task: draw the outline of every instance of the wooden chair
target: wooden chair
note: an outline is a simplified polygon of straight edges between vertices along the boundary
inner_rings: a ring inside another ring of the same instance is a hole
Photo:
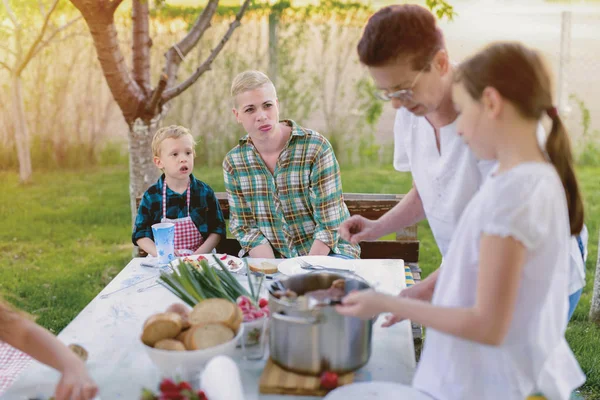
[[[410,267],[415,283],[421,281],[421,270],[418,265],[419,251],[419,241],[417,235],[417,226],[413,225],[396,233],[395,240],[385,240],[365,241],[360,243],[362,259],[379,259],[383,258],[396,259],[402,259]],[[403,194],[382,194],[344,193],[344,200],[351,215],[361,215],[369,219],[377,219],[391,209],[403,198]],[[217,247],[217,252],[234,255],[238,254],[241,248],[237,240],[232,237],[228,237],[219,243]],[[420,325],[413,324],[413,335],[417,360],[419,358],[422,345],[422,329]],[[225,219],[229,219],[229,206],[226,192],[217,192],[216,195]],[[146,253],[138,249],[139,256],[145,256]],[[138,198],[136,202],[137,207],[142,198]]]

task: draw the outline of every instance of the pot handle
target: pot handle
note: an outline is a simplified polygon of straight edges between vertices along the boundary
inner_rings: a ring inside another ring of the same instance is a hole
[[[293,324],[314,325],[320,323],[321,319],[318,317],[311,317],[307,318],[301,317],[291,316],[277,312],[271,314],[271,317],[276,320]]]

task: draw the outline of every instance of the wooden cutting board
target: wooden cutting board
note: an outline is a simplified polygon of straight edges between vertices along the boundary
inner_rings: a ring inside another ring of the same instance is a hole
[[[283,394],[313,396],[325,396],[328,391],[320,387],[320,378],[314,376],[297,374],[286,370],[277,365],[269,358],[266,364],[260,379],[259,388],[260,393],[267,394]],[[353,382],[355,374],[352,372],[340,376],[338,381],[340,386],[348,384]]]

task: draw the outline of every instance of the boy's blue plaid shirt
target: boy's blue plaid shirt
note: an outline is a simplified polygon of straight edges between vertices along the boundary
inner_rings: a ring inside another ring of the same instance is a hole
[[[212,188],[203,182],[190,175],[190,217],[205,240],[211,232],[226,236],[226,226],[220,206]],[[153,239],[151,226],[162,219],[162,191],[165,175],[163,174],[144,194],[139,207],[133,230],[132,240],[135,245],[140,238],[147,237]],[[174,219],[187,217],[187,193],[177,194],[167,187],[167,218]]]
[[[241,139],[238,145],[227,154],[223,163],[225,184],[228,194],[230,209],[230,229],[240,243],[244,253],[261,244],[269,243],[278,254],[287,258],[308,254],[315,239],[322,241],[335,253],[358,258],[360,253],[360,248],[341,239],[337,231],[340,224],[349,217],[349,212],[344,202],[339,167],[331,146],[327,139],[316,132],[301,127],[291,120],[285,122],[292,127],[292,133],[278,160],[274,175],[270,172],[247,136]]]

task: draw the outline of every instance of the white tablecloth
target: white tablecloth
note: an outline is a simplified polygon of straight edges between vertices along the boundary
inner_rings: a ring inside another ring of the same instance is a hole
[[[167,306],[179,300],[161,285],[141,292],[137,289],[151,285],[155,279],[150,279],[105,298],[101,296],[127,286],[134,282],[158,275],[158,270],[141,266],[142,258],[135,258],[110,282],[58,336],[65,344],[78,343],[89,351],[87,365],[90,373],[100,387],[100,396],[103,400],[139,398],[143,386],[155,390],[161,377],[147,355],[139,339],[144,321],[152,314],[164,311]],[[380,319],[374,327],[371,359],[366,366],[357,371],[356,381],[384,380],[407,384],[411,382],[415,367],[414,350],[410,323],[406,321],[386,329],[382,328]],[[404,264],[401,260],[352,260],[355,271],[380,291],[396,294],[405,286]],[[51,393],[59,378],[58,372],[34,361],[1,399],[25,399],[39,392]],[[289,398],[308,399],[313,397],[263,395],[258,393],[258,383],[266,359],[261,361],[242,361],[241,352],[236,355],[247,400]],[[246,276],[239,276],[242,282],[246,281]]]

